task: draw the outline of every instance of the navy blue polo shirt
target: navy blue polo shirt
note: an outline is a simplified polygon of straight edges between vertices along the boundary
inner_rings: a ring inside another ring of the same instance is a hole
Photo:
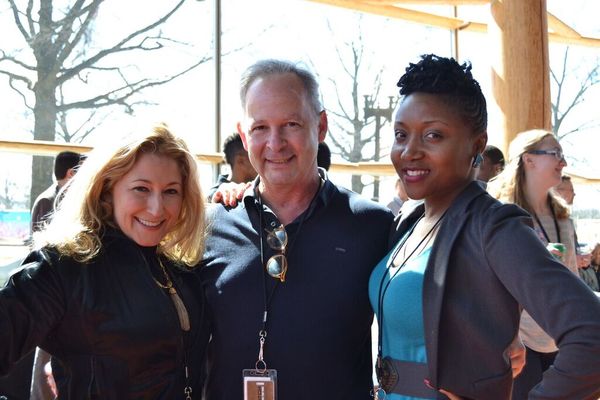
[[[279,223],[276,216],[267,209],[263,212],[263,230],[260,226],[259,204],[254,194],[254,186],[248,189],[239,207],[233,209],[214,204],[209,210],[210,228],[203,265],[200,271],[204,284],[212,327],[212,338],[209,348],[209,375],[207,383],[207,400],[243,399],[242,369],[254,368],[258,356],[260,331],[267,297],[268,309],[267,334],[264,357],[267,366],[278,371],[278,397],[287,400],[301,400],[323,397],[324,390],[328,399],[369,400],[372,386],[371,327],[373,316],[368,297],[368,281],[372,269],[386,253],[388,236],[393,216],[389,210],[331,182],[326,179],[309,210],[285,227],[292,247],[286,254],[289,266],[285,282],[281,283],[264,273],[261,257],[259,232]],[[275,253],[266,245],[266,232],[263,237],[264,261]],[[298,233],[299,222],[303,219],[302,227]]]

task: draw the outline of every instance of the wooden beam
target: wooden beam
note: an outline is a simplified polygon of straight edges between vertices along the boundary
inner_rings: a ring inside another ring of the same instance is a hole
[[[443,5],[450,6],[473,5],[486,5],[490,4],[491,0],[363,0],[366,2],[374,4],[380,4],[395,5],[399,4],[414,5]]]
[[[44,141],[16,141],[0,140],[0,152],[13,152],[32,155],[37,155],[54,156],[61,151],[73,151],[81,153],[86,153],[94,149],[90,146],[84,146],[67,143],[60,143]],[[341,162],[343,163],[331,163],[330,172],[338,173],[375,175],[378,176],[396,176],[396,172],[392,164],[383,162],[351,163]],[[566,173],[573,178],[575,183],[600,183],[600,177],[596,177],[578,173],[569,169]],[[222,162],[222,155],[217,153],[211,154],[196,154],[196,158],[201,162],[215,164]]]
[[[329,170],[330,172],[339,173],[344,173],[356,175],[360,175],[364,174],[368,175],[385,176],[397,176],[396,171],[391,163],[375,162],[369,162],[367,163],[332,163]]]
[[[551,129],[551,114],[547,25],[545,0],[528,1],[516,0],[500,0],[492,2],[491,11],[492,17],[488,34],[489,47],[498,50],[491,54],[492,81],[494,99],[502,112],[500,122],[503,132],[503,142],[501,149],[506,152],[511,142],[519,132],[534,129]]]
[[[388,5],[384,5],[370,4],[364,1],[346,0],[310,0],[310,1],[349,9],[382,16],[401,19],[422,24],[434,26],[452,30],[458,29],[479,32],[486,32],[486,25],[481,23],[472,22],[456,18],[437,15],[420,11]]]
[[[597,177],[585,174],[580,174],[567,168],[565,171],[566,174],[572,178],[572,182],[576,184],[599,184],[600,182],[600,177]]]
[[[561,36],[572,38],[581,38],[581,36],[578,32],[558,18],[552,14],[548,12],[547,14],[548,18],[548,27],[553,30],[553,32]]]
[[[85,146],[68,143],[59,143],[51,141],[43,141],[39,140],[35,141],[14,141],[0,140],[0,151],[12,152],[42,156],[54,156],[63,151],[71,151],[79,153],[87,153],[92,150],[92,146]]]
[[[308,0],[310,1],[391,18],[395,18],[417,23],[453,30],[457,29],[463,31],[486,33],[488,28],[486,23],[475,22],[404,8],[394,6],[393,4],[408,4],[409,0],[394,1],[390,0]],[[600,38],[595,38],[582,36],[573,29],[559,19],[548,13],[548,24],[552,26],[553,31],[548,34],[549,41],[558,43],[579,45],[589,47],[600,47]],[[449,5],[466,2],[471,0],[438,0],[423,0],[417,4],[444,4]],[[418,0],[412,0],[413,5]],[[491,3],[488,0],[483,3]]]
[[[560,43],[570,45],[579,45],[589,47],[600,47],[600,38],[596,38],[586,37],[582,36],[578,38],[564,36],[556,33],[548,33],[549,41],[556,43]]]
[[[69,143],[60,143],[49,141],[32,140],[30,141],[16,141],[0,140],[0,151],[12,152],[32,155],[49,156],[55,156],[62,151],[72,151],[80,153],[89,153],[93,148],[92,146],[86,146]],[[200,153],[195,155],[199,162],[213,164],[220,164],[223,160],[223,155],[220,153]]]

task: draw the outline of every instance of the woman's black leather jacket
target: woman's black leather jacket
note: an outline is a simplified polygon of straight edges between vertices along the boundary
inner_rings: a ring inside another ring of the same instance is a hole
[[[190,332],[182,332],[173,303],[167,291],[158,286],[154,277],[164,283],[164,277],[158,265],[155,248],[142,248],[118,231],[110,231],[103,237],[103,247],[99,255],[86,265],[58,255],[56,251],[47,248],[30,253],[20,270],[14,274],[0,291],[0,374],[8,373],[11,365],[37,345],[51,354],[60,399],[184,399],[184,388],[188,384],[192,389],[193,398],[199,398],[202,391],[205,351],[209,336],[204,309],[204,298],[201,285],[196,272],[179,268],[163,260],[172,278],[173,282],[189,313],[191,325]],[[190,372],[187,383],[184,372],[185,364]]]

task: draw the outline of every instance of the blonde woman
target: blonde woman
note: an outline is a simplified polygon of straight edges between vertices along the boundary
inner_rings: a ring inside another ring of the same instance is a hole
[[[591,267],[595,273],[597,277],[599,282],[600,282],[600,243],[596,243],[591,253],[590,269]]]
[[[562,170],[567,165],[561,146],[551,132],[543,130],[531,130],[518,134],[509,146],[509,164],[501,174],[488,185],[489,192],[501,201],[516,204],[527,211],[533,218],[534,227],[540,239],[544,244],[559,243],[559,247],[550,244],[551,251],[559,257],[564,265],[578,276],[573,226],[566,203],[550,189],[561,183]],[[513,395],[514,400],[526,399],[530,390],[542,380],[542,375],[553,363],[558,350],[554,341],[531,317],[527,312],[523,311],[520,327],[520,336],[527,349],[526,365],[514,384]]]
[[[50,223],[36,239],[39,247],[28,256],[23,266],[0,291],[0,373],[6,373],[14,362],[37,345],[51,354],[59,399],[123,399],[127,398],[184,399],[188,394],[200,392],[202,387],[204,349],[208,340],[201,286],[191,268],[199,262],[203,252],[205,235],[204,210],[195,161],[182,140],[174,136],[165,125],[159,125],[142,137],[131,140],[110,152],[94,151],[82,165]]]

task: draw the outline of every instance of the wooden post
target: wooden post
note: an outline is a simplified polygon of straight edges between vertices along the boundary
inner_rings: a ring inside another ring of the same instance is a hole
[[[488,34],[491,48],[496,50],[492,53],[492,80],[494,97],[502,113],[502,126],[504,134],[503,151],[507,152],[509,143],[519,132],[530,129],[541,128],[551,130],[551,107],[549,73],[548,42],[546,0],[492,0],[491,5],[492,19],[488,27]]]

